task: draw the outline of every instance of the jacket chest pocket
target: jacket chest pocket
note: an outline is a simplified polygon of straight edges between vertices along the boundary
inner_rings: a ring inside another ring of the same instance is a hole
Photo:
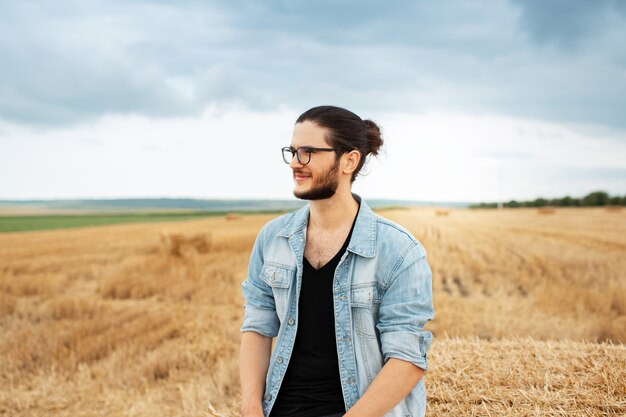
[[[262,269],[260,276],[260,278],[264,281],[271,287],[274,298],[275,306],[277,315],[282,323],[288,310],[289,292],[293,277],[296,271],[287,267],[270,264],[265,264]]]
[[[373,338],[377,337],[376,323],[378,319],[378,312],[380,304],[380,299],[376,283],[359,284],[352,286],[350,292],[354,331],[358,334],[365,337]]]

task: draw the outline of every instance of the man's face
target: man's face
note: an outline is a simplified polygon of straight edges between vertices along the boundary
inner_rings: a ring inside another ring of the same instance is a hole
[[[300,164],[296,156],[293,157],[290,166],[292,168],[295,184],[294,194],[297,198],[308,200],[317,200],[331,198],[335,193],[339,184],[339,166],[340,158],[337,158],[336,153],[332,152],[316,152],[312,154],[309,163],[305,165]],[[325,141],[326,129],[320,127],[314,123],[309,121],[305,121],[295,125],[291,146],[296,149],[302,146],[326,148],[332,147]]]

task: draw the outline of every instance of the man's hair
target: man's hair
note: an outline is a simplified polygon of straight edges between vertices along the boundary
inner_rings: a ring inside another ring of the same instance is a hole
[[[309,109],[299,116],[296,123],[300,123],[306,121],[310,121],[329,131],[326,139],[333,148],[335,148],[338,155],[354,150],[360,151],[361,156],[360,161],[356,169],[352,174],[351,183],[355,180],[357,175],[365,163],[365,159],[369,154],[376,155],[383,142],[379,126],[371,120],[364,120],[354,113],[344,108],[333,106],[320,106]]]

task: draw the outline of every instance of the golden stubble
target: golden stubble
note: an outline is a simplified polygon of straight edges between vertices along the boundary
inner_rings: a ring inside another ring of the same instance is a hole
[[[246,275],[250,250],[260,227],[276,215],[232,216],[168,223],[149,223],[37,232],[0,234],[0,416],[135,416],[238,415],[239,387],[237,362],[243,301],[240,286]],[[427,325],[436,337],[429,354],[428,390],[430,415],[599,415],[626,413],[626,347],[626,279],[626,212],[601,209],[558,209],[547,213],[535,209],[487,210],[413,208],[379,213],[409,229],[425,246],[432,271],[436,319]]]

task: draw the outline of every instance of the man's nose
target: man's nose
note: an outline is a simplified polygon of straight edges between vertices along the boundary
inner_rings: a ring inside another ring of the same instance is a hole
[[[290,166],[292,169],[295,168],[299,168],[303,166],[299,161],[296,153],[294,153],[291,161]]]

